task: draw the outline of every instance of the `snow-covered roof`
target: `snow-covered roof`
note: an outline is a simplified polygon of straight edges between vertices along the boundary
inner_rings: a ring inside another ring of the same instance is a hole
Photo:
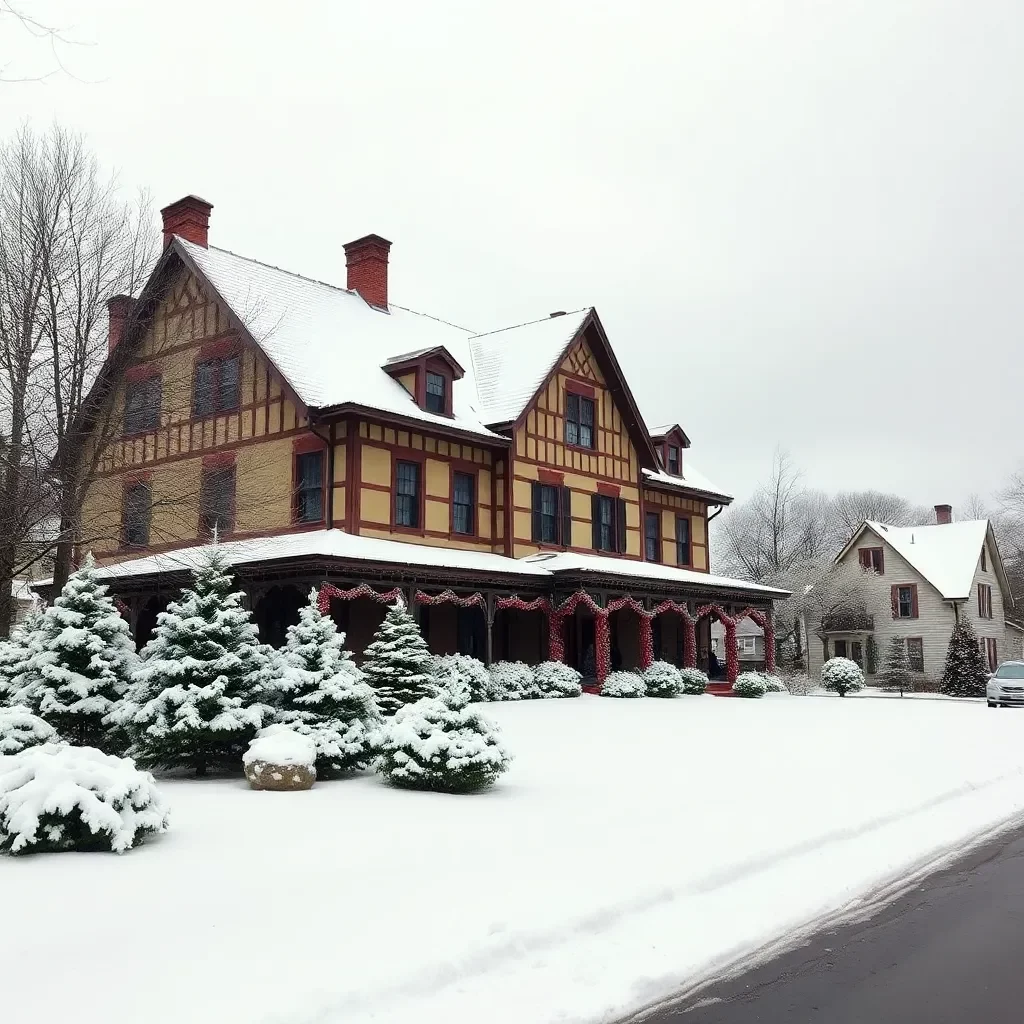
[[[212,285],[305,404],[316,409],[349,403],[495,439],[500,437],[485,427],[476,411],[475,385],[470,372],[453,384],[453,418],[422,410],[403,386],[381,369],[389,358],[444,346],[464,368],[470,365],[468,341],[472,332],[392,304],[386,313],[367,304],[357,292],[323,283],[213,247],[205,248],[178,237],[175,242]]]
[[[683,461],[682,472],[679,476],[669,474],[664,471],[655,471],[646,468],[642,470],[644,479],[658,486],[666,486],[688,491],[695,491],[731,502],[734,498],[716,485],[692,466],[690,459],[686,457]]]
[[[736,625],[736,636],[755,637],[763,636],[763,629],[748,616],[740,620]],[[713,638],[720,638],[724,637],[725,631],[724,625],[717,619],[712,619],[711,632]]]
[[[519,416],[553,368],[565,349],[579,331],[592,309],[588,308],[558,315],[488,333],[475,335],[468,341],[479,401],[479,412],[484,421],[492,424],[511,422]]]
[[[676,424],[671,423],[649,428],[649,432],[652,437],[662,437],[666,435],[676,427]]]
[[[972,520],[950,523],[908,527],[897,527],[873,521],[866,521],[864,525],[884,540],[948,600],[961,600],[969,597],[974,576],[989,527],[989,520]]]
[[[603,556],[594,556],[570,552],[544,553],[527,556],[521,561],[527,564],[541,565],[553,573],[566,572],[582,572],[629,577],[639,577],[686,585],[700,585],[723,588],[755,594],[765,597],[788,597],[790,592],[754,583],[658,563]]]

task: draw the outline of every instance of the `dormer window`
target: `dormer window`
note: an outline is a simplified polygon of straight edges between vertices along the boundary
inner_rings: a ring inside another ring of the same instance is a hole
[[[446,401],[447,381],[443,374],[428,371],[426,375],[426,382],[425,403],[427,411],[442,415],[446,413],[447,405]]]
[[[680,475],[680,448],[676,445],[668,445],[667,449],[668,453],[668,463],[667,470],[670,475],[676,476]]]

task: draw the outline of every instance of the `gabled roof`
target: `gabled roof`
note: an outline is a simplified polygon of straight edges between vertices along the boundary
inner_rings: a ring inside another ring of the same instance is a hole
[[[665,438],[673,432],[678,432],[682,440],[682,447],[687,448],[691,447],[691,442],[682,427],[677,423],[671,423],[673,424],[661,425],[651,429],[650,434],[651,438],[657,441]]]
[[[947,600],[964,600],[970,597],[973,580],[980,560],[982,546],[988,538],[994,571],[999,579],[1004,594],[1009,595],[1001,559],[989,520],[972,520],[951,523],[906,527],[898,527],[873,521],[865,521],[837,557],[837,561],[842,559],[865,532],[869,531],[890,546]]]

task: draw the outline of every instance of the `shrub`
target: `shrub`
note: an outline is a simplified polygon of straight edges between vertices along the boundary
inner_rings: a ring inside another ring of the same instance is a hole
[[[581,675],[576,669],[560,662],[546,661],[533,668],[533,690],[538,697],[578,697],[582,694]]]
[[[646,693],[646,687],[643,677],[636,672],[618,671],[610,674],[605,680],[600,691],[602,696],[620,698],[635,698],[644,697]]]
[[[980,651],[978,638],[968,618],[965,614],[955,624],[950,637],[940,688],[942,693],[961,697],[982,696],[986,694],[988,673],[985,662]]]
[[[822,669],[822,685],[826,690],[837,693],[843,698],[847,693],[858,691],[864,687],[864,674],[861,668],[852,660],[841,657],[834,657],[825,662]]]
[[[767,693],[786,693],[787,689],[783,681],[779,676],[766,673],[760,673],[765,685]]]
[[[705,693],[709,680],[708,676],[702,671],[696,668],[684,668],[680,670],[680,676],[683,694],[700,695]]]
[[[365,649],[362,670],[364,679],[373,689],[376,703],[381,713],[386,716],[393,715],[403,706],[436,694],[436,682],[432,672],[432,656],[417,624],[400,597],[389,608],[385,618],[377,629],[371,642]]]
[[[25,749],[54,741],[57,737],[55,729],[42,719],[32,714],[27,706],[20,705],[9,708],[0,708],[0,755],[15,755]]]
[[[491,700],[516,700],[527,699],[535,695],[533,669],[521,662],[498,662],[491,666],[490,672],[491,684]]]
[[[125,852],[150,834],[165,831],[168,819],[167,810],[150,773],[137,770],[132,760],[105,754],[94,748],[45,743],[0,760],[0,851],[15,854],[75,850]]]
[[[757,672],[744,672],[739,675],[732,687],[732,691],[735,696],[747,698],[758,698],[764,695],[767,688],[763,676]]]
[[[663,661],[654,661],[645,671],[643,675],[646,696],[671,698],[683,694],[683,685],[680,670],[670,663]]]
[[[814,683],[806,673],[796,672],[783,676],[783,682],[788,692],[792,695],[806,695],[812,693],[816,688]]]
[[[474,701],[484,701],[492,699],[492,689],[491,674],[481,661],[470,656],[457,654],[436,657],[433,662],[434,674],[438,681],[438,689],[449,696],[443,698],[453,707],[459,707]]]
[[[475,708],[451,708],[440,700],[427,698],[401,708],[386,725],[381,737],[377,768],[389,783],[398,787],[452,793],[470,792],[488,786],[509,767],[511,757],[500,741],[498,727]]]

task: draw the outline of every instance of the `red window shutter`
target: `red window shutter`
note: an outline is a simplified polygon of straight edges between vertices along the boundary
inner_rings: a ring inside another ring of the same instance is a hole
[[[899,604],[898,585],[891,585],[891,602],[892,618],[895,619],[899,617]]]
[[[912,609],[911,614],[913,618],[918,618],[918,589],[916,584],[911,586]]]

